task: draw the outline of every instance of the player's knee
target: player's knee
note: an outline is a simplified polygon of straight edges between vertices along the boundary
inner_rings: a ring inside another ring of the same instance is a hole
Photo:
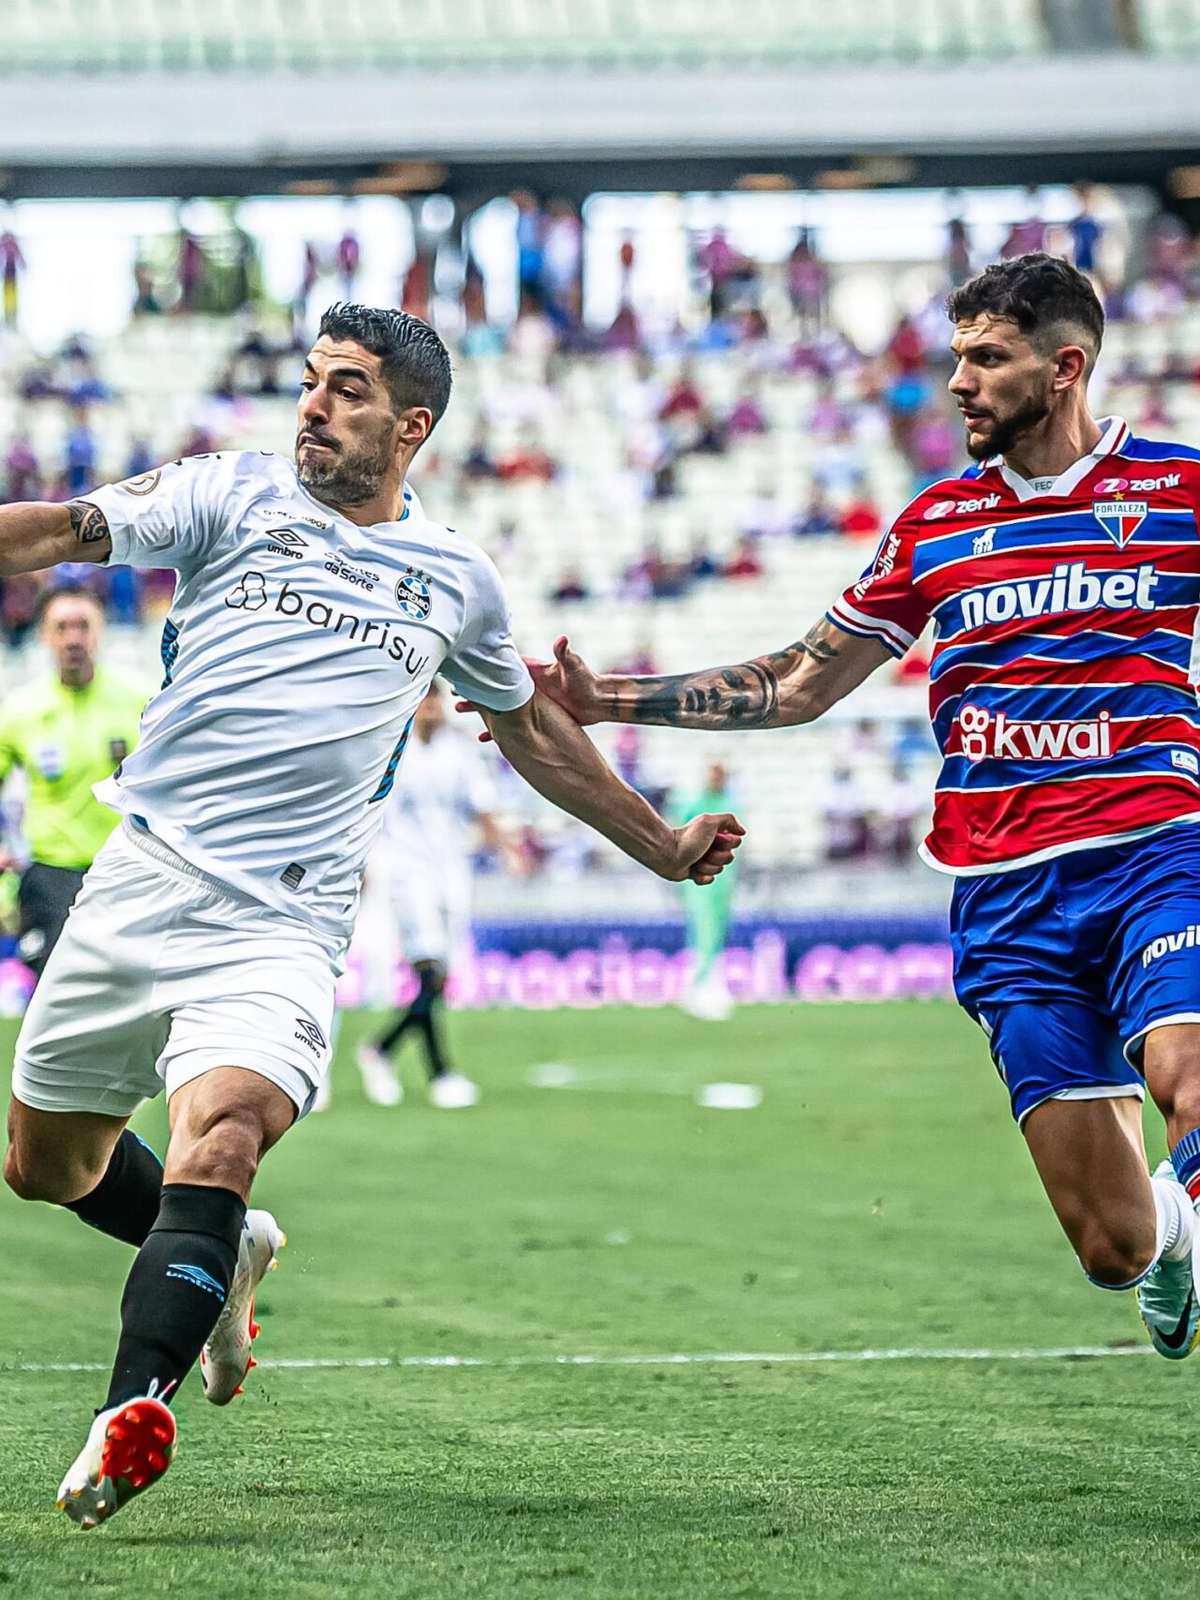
[[[172,1138],[169,1163],[169,1181],[225,1188],[244,1195],[248,1194],[264,1145],[264,1132],[258,1115],[250,1108],[221,1108],[189,1121],[185,1128],[177,1129]]]
[[[1076,1242],[1076,1251],[1084,1271],[1093,1282],[1101,1286],[1116,1288],[1127,1286],[1146,1271],[1154,1259],[1155,1235],[1152,1221],[1147,1228],[1132,1220],[1127,1222],[1093,1218],[1085,1226]]]
[[[5,1154],[3,1166],[4,1183],[19,1199],[57,1204],[67,1204],[90,1192],[103,1176],[103,1171],[94,1173],[84,1167],[40,1162],[21,1151],[18,1145],[10,1144]]]

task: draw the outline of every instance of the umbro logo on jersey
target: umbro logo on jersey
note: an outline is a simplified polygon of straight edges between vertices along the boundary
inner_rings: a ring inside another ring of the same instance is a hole
[[[1053,614],[1090,611],[1099,608],[1111,610],[1155,610],[1153,591],[1160,579],[1152,566],[1101,574],[1088,573],[1085,562],[1058,563],[1050,576],[997,584],[965,593],[961,598],[963,629],[968,630],[1021,618],[1027,619]]]
[[[923,519],[929,521],[941,520],[953,515],[962,515],[995,509],[1000,503],[1001,495],[995,493],[965,500],[947,499],[933,503],[925,510]]]
[[[268,553],[303,560],[302,551],[307,550],[307,540],[290,528],[282,528],[272,532],[267,548]]]
[[[296,1017],[297,1029],[294,1036],[298,1041],[303,1043],[317,1055],[324,1053],[327,1047],[323,1033],[317,1025],[309,1020]]]

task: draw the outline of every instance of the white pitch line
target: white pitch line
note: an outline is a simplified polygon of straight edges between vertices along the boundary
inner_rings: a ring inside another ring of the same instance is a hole
[[[1151,1355],[1150,1345],[993,1348],[933,1348],[909,1347],[877,1349],[755,1352],[714,1352],[601,1355],[597,1354],[517,1355],[499,1357],[436,1355],[264,1359],[257,1364],[260,1370],[428,1369],[466,1368],[507,1369],[559,1367],[645,1367],[668,1366],[845,1364],[911,1361],[1019,1362],[1092,1359]],[[0,1376],[11,1374],[91,1373],[109,1370],[109,1363],[67,1363],[0,1362]]]

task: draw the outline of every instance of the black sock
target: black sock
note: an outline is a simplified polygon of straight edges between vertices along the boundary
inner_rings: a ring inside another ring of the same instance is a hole
[[[411,1008],[397,1013],[392,1025],[376,1042],[376,1047],[381,1053],[388,1055],[394,1050],[408,1028],[415,1020]]]
[[[158,1399],[170,1400],[199,1355],[223,1308],[236,1264],[246,1207],[240,1197],[228,1189],[180,1183],[163,1185],[159,1215],[134,1261],[121,1302],[122,1328],[105,1408],[153,1391]]]
[[[428,1009],[415,1020],[415,1025],[420,1029],[424,1043],[428,1075],[431,1080],[448,1072],[449,1067],[442,1044],[440,1030],[439,997],[435,996]]]
[[[392,1025],[376,1042],[376,1048],[385,1054],[390,1054],[410,1027],[416,1027],[425,1041],[426,1054],[430,1061],[430,1076],[446,1071],[446,1066],[429,1021],[431,1012],[444,987],[445,975],[437,964],[421,963],[415,968],[419,983],[418,992],[407,1009],[397,1014]],[[435,1067],[431,1064],[435,1058],[442,1064]]]
[[[118,1139],[105,1174],[93,1190],[65,1207],[90,1226],[134,1246],[142,1246],[156,1220],[161,1200],[163,1168],[155,1152],[127,1128]]]

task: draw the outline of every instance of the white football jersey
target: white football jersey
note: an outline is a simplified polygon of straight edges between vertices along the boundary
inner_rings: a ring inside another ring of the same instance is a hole
[[[414,733],[405,751],[405,782],[386,804],[382,842],[398,894],[414,872],[439,878],[469,879],[474,824],[480,815],[496,809],[496,791],[475,739],[444,725],[425,743]]]
[[[531,698],[532,682],[511,637],[508,610],[497,570],[483,552],[462,536],[428,520],[408,488],[400,521],[361,528],[307,493],[290,462],[271,453],[245,452],[189,458],[85,496],[105,513],[112,536],[112,563],[177,568],[180,577],[162,639],[163,685],[144,712],[139,745],[96,796],[143,823],[192,864],[287,914],[304,918],[342,943],[350,936],[366,856],[405,751],[412,714],[438,671],[462,694],[495,711],[513,710]]]

